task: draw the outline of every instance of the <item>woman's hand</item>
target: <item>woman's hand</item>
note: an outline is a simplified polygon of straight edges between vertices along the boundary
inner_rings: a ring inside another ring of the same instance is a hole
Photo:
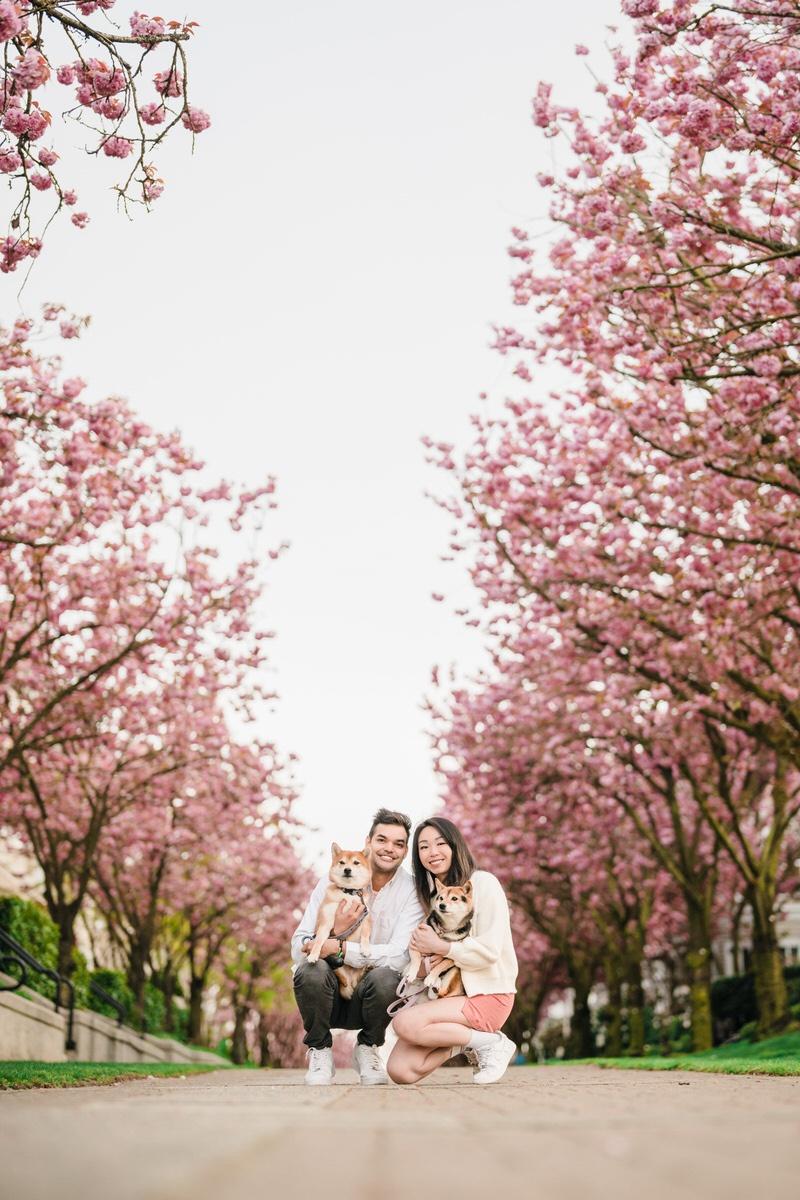
[[[417,977],[419,979],[425,979],[430,972],[444,960],[445,955],[431,955],[421,958],[420,966]]]
[[[416,928],[410,939],[410,948],[424,956],[433,954],[445,956],[449,952],[450,944],[436,934],[427,924],[423,923]]]

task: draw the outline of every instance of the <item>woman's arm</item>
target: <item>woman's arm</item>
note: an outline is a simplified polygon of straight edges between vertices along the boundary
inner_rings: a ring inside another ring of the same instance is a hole
[[[483,970],[497,962],[502,944],[510,935],[510,915],[504,891],[495,876],[485,872],[481,877],[476,892],[475,916],[473,922],[473,933],[462,941],[452,943],[449,955],[457,966],[470,970]]]

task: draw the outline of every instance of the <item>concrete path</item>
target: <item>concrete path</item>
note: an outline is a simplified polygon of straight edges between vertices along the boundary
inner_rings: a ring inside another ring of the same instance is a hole
[[[474,1086],[468,1069],[443,1069],[422,1087],[359,1088],[351,1071],[340,1071],[332,1088],[304,1088],[300,1071],[216,1072],[212,1075],[68,1090],[0,1093],[0,1200],[319,1200],[410,1200],[512,1200],[530,1196],[543,1200],[796,1200],[800,1195],[800,1080],[547,1067],[513,1069],[502,1083],[489,1087]]]

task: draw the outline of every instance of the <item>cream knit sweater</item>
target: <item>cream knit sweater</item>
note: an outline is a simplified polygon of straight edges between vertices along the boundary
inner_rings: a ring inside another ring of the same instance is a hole
[[[518,967],[511,934],[509,906],[501,884],[493,874],[479,870],[474,872],[471,879],[475,904],[471,935],[459,942],[452,943],[448,954],[461,970],[463,985],[467,995],[515,993]]]

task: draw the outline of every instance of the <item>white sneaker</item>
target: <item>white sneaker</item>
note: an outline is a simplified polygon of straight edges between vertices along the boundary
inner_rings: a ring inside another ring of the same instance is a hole
[[[310,1048],[307,1053],[308,1063],[308,1068],[304,1081],[306,1085],[321,1086],[332,1084],[335,1071],[332,1048]]]
[[[361,1085],[370,1086],[388,1084],[388,1077],[379,1053],[378,1047],[365,1045],[357,1043],[353,1055],[353,1066],[359,1075]]]
[[[517,1048],[513,1042],[503,1034],[499,1033],[495,1042],[477,1049],[475,1053],[478,1063],[478,1067],[473,1076],[473,1083],[486,1084],[497,1082],[505,1073],[511,1060],[516,1053]]]

